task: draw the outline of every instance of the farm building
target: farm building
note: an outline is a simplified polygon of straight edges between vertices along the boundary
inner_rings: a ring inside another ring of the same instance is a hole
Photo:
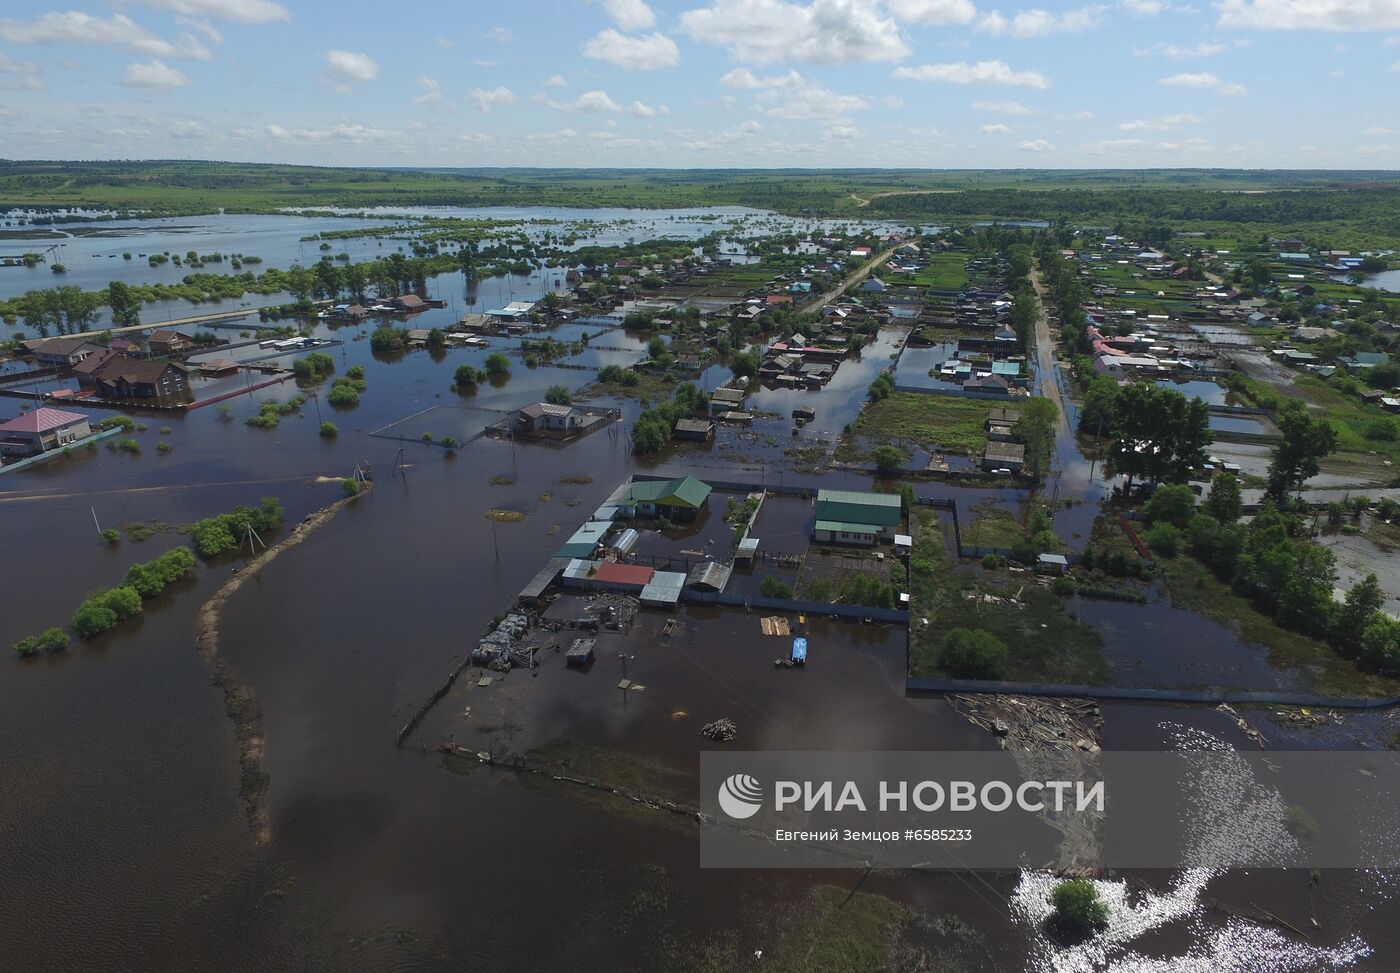
[[[821,489],[817,496],[814,538],[817,542],[872,545],[878,541],[892,541],[901,524],[901,498],[897,494]]]

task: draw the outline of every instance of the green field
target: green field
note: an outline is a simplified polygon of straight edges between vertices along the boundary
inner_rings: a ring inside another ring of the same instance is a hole
[[[905,445],[910,444],[956,453],[975,455],[984,451],[987,442],[985,426],[990,405],[986,400],[896,391],[881,401],[868,403],[853,426],[853,435],[868,447],[885,444]]]

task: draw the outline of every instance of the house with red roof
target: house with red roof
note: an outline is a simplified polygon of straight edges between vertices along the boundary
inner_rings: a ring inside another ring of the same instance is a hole
[[[87,415],[42,407],[0,424],[0,457],[22,457],[35,455],[55,449],[61,449],[92,434]]]

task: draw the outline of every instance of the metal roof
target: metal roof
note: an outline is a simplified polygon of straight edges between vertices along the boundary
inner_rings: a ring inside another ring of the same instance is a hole
[[[694,566],[688,575],[687,582],[690,586],[711,588],[716,591],[724,591],[733,570],[730,566],[716,562],[708,562]]]
[[[677,604],[686,580],[686,575],[675,572],[656,572],[653,576],[652,581],[643,588],[640,595],[641,600],[645,603]]]
[[[1,431],[41,433],[88,420],[88,415],[41,407],[0,424]]]
[[[816,530],[874,535],[878,533],[879,529],[877,525],[829,520],[816,520]]]
[[[605,562],[597,568],[592,580],[604,583],[644,586],[650,583],[655,573],[653,568],[643,565],[626,565],[614,562]]]

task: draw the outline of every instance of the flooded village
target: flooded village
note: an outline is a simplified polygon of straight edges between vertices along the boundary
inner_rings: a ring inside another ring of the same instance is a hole
[[[7,238],[4,248],[37,256],[0,266],[0,515],[7,559],[6,643],[18,649],[5,681],[7,861],[33,904],[61,901],[89,930],[81,942],[56,932],[42,908],[20,909],[8,938],[15,968],[201,968],[232,950],[256,952],[267,969],[345,968],[625,969],[1385,970],[1398,949],[1389,872],[1146,871],[1093,874],[1110,916],[1096,937],[1066,944],[1044,930],[1054,874],[960,869],[732,873],[698,868],[698,753],[705,750],[1393,749],[1400,738],[1399,385],[1393,348],[1400,296],[1348,278],[1366,257],[1305,240],[1266,240],[1250,249],[1185,235],[1149,241],[1111,228],[797,218],[738,208],[596,212],[538,209],[111,220],[62,240],[63,254]],[[40,299],[61,256],[64,282],[106,291],[106,303]]]

